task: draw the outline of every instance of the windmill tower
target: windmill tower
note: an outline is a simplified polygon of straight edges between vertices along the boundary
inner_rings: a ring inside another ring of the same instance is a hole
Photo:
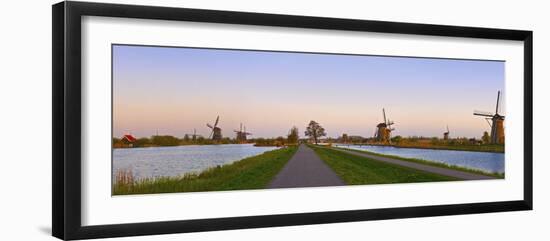
[[[192,141],[196,141],[198,136],[199,137],[202,135],[196,134],[196,129],[194,129],[193,134],[187,134],[185,135],[191,136],[192,140]]]
[[[210,138],[215,141],[221,141],[222,137],[221,128],[220,128],[217,126],[219,122],[219,117],[218,115],[213,126],[207,123],[206,126],[212,129],[212,131],[209,138]]]
[[[383,112],[384,122],[377,125],[377,128],[375,134],[375,139],[380,142],[387,143],[391,143],[391,131],[396,130],[390,126],[394,124],[394,122],[389,120],[390,119],[386,119],[385,109],[383,109]]]
[[[243,129],[243,125],[241,122],[240,126],[240,130],[234,130],[234,131],[236,134],[236,139],[238,143],[246,143],[247,139],[247,135],[252,135],[252,133],[250,133],[246,132],[246,126],[244,126],[244,132]]]
[[[473,114],[477,116],[483,116],[489,124],[491,128],[490,139],[491,137],[491,144],[504,144],[504,122],[505,116],[499,114],[500,91],[498,91],[497,98],[495,113],[494,114],[489,112],[476,111],[475,110]],[[491,120],[491,122],[488,121]]]
[[[444,132],[443,136],[443,140],[447,141],[449,138],[449,134],[450,132],[448,126],[447,124],[446,130],[448,131]]]

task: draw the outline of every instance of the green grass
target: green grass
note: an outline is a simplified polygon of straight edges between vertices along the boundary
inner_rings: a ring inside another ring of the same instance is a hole
[[[452,181],[461,180],[456,178],[426,172],[410,168],[374,160],[368,158],[355,155],[328,148],[310,146],[324,162],[332,168],[346,183],[351,185],[370,184],[408,183],[421,182]]]
[[[297,147],[288,147],[267,152],[260,155],[251,157],[229,164],[208,169],[200,173],[189,174],[179,177],[166,177],[151,179],[144,179],[134,181],[132,177],[120,176],[117,175],[117,181],[113,186],[113,195],[141,194],[186,192],[215,191],[253,189],[265,188],[268,184],[296,152]]]
[[[493,173],[482,171],[483,170],[472,169],[460,166],[453,165],[420,159],[413,158],[399,157],[401,156],[388,155],[371,152],[364,150],[359,150],[351,149],[336,147],[336,149],[342,149],[344,150],[368,154],[382,157],[386,157],[400,160],[418,163],[433,166],[447,168],[460,171],[476,174],[484,175],[503,179],[506,175],[503,173],[499,173],[495,172]]]

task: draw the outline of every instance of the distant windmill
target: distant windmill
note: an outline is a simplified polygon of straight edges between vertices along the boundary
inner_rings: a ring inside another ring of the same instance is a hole
[[[499,114],[500,92],[498,90],[497,99],[495,112],[494,114],[489,112],[476,111],[475,110],[473,114],[479,116],[484,116],[486,120],[491,128],[491,132],[490,136],[492,145],[493,144],[503,144],[504,142],[504,122],[505,116]],[[491,122],[488,121],[491,120]]]
[[[450,133],[448,125],[447,124],[446,130],[448,131],[444,132],[443,137],[444,140],[448,140],[449,138],[449,133]]]
[[[391,143],[391,131],[395,130],[395,129],[391,127],[394,123],[394,122],[386,118],[385,110],[383,107],[383,112],[384,122],[377,125],[377,129],[375,133],[375,139],[380,142],[389,143]]]
[[[196,129],[194,129],[193,134],[187,134],[185,135],[191,136],[193,141],[195,141],[197,138],[198,137],[202,136],[198,134],[196,134]]]
[[[247,139],[247,135],[252,135],[252,133],[250,133],[246,132],[246,126],[244,126],[244,131],[243,129],[243,125],[241,122],[240,126],[240,130],[234,130],[237,136],[236,137],[237,142],[242,143],[246,143]]]
[[[207,123],[206,126],[212,129],[212,131],[209,137],[210,138],[215,141],[221,141],[222,137],[221,128],[217,127],[217,126],[219,122],[219,117],[218,115],[213,126]]]

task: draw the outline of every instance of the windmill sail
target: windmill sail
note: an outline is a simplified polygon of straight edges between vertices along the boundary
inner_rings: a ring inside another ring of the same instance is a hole
[[[212,140],[216,140],[218,141],[222,139],[221,130],[222,129],[217,126],[219,122],[219,117],[218,115],[215,121],[213,126],[208,123],[206,124],[207,126],[208,127],[212,129],[211,134],[210,132],[209,138],[212,138]]]
[[[473,115],[479,116],[483,116],[489,125],[491,129],[491,133],[490,135],[492,144],[504,144],[504,122],[505,116],[499,114],[500,104],[500,96],[501,92],[499,90],[497,93],[497,98],[495,110],[495,113],[474,110]]]
[[[499,107],[500,95],[500,91],[498,91],[497,96],[496,108],[495,113],[496,114],[498,115],[499,111]]]
[[[234,131],[236,134],[236,140],[240,143],[246,143],[247,139],[247,135],[251,135],[253,133],[250,133],[246,132],[246,126],[244,126],[241,122],[240,127],[240,129],[238,130],[234,130]]]
[[[484,111],[474,110],[473,114],[479,116],[493,117],[494,115],[494,113]]]

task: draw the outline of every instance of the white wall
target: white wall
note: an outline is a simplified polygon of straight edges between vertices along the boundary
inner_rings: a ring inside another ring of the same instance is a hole
[[[543,152],[545,136],[549,134],[548,125],[543,125],[543,120],[550,119],[545,103],[550,102],[549,85],[550,73],[546,54],[550,54],[550,26],[545,1],[477,1],[473,0],[449,1],[428,0],[402,1],[322,1],[275,0],[263,1],[251,0],[137,1],[120,1],[116,2],[150,4],[175,4],[183,7],[323,16],[364,19],[518,29],[534,30],[535,134],[534,211],[395,220],[246,230],[155,236],[157,240],[294,240],[300,238],[323,240],[343,239],[348,240],[380,239],[399,240],[548,240],[550,235],[547,229],[550,216],[550,176],[545,172],[550,168],[550,164]],[[51,229],[51,140],[51,5],[53,1],[12,1],[4,3],[0,15],[0,58],[1,62],[0,75],[0,128],[0,148],[2,155],[0,159],[0,189],[2,193],[0,200],[0,240],[54,240],[48,233]],[[144,237],[122,238],[126,240],[152,240],[150,236]]]

